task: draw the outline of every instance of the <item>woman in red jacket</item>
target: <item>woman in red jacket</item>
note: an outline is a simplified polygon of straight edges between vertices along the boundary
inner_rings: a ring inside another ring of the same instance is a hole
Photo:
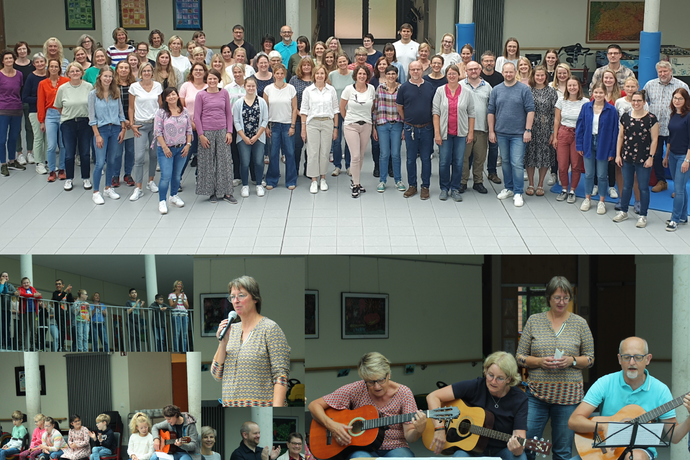
[[[38,299],[41,299],[41,295],[36,289],[32,287],[29,278],[25,277],[21,281],[21,285],[18,290],[19,296],[21,297],[19,311],[19,315],[17,320],[19,328],[15,328],[15,331],[24,330],[23,351],[35,350],[35,340],[36,336],[34,328],[38,309]]]

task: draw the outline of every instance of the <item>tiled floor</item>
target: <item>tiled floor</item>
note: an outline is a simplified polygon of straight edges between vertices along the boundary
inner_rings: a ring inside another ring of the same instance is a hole
[[[104,206],[93,205],[90,191],[83,191],[81,179],[76,179],[73,192],[62,191],[63,182],[46,183],[46,176],[37,176],[31,167],[25,172],[12,171],[10,178],[0,178],[0,200],[3,216],[0,225],[0,253],[88,253],[289,254],[360,253],[383,254],[531,253],[538,254],[571,253],[690,253],[690,227],[682,225],[676,233],[666,233],[664,223],[670,214],[651,211],[647,229],[635,229],[636,215],[621,224],[612,223],[614,212],[611,203],[605,216],[596,215],[596,206],[586,213],[579,212],[580,198],[575,205],[555,201],[555,195],[549,192],[543,197],[525,197],[525,207],[515,208],[510,200],[500,201],[495,198],[501,186],[489,187],[488,195],[481,195],[469,189],[461,203],[438,200],[438,160],[434,159],[430,201],[421,201],[418,195],[407,200],[391,186],[382,194],[375,191],[378,180],[371,175],[372,159],[367,153],[362,183],[369,190],[358,199],[350,198],[348,176],[328,177],[330,190],[313,195],[308,192],[308,179],[300,177],[297,189],[291,192],[281,186],[258,199],[252,185],[249,199],[238,198],[238,206],[223,202],[211,204],[207,198],[195,196],[193,171],[188,171],[183,181],[184,191],[180,195],[187,204],[181,209],[170,206],[168,215],[159,215],[157,194],[147,192],[138,202],[129,202],[128,196],[132,189],[124,185],[117,190],[123,195],[119,201],[107,199]]]

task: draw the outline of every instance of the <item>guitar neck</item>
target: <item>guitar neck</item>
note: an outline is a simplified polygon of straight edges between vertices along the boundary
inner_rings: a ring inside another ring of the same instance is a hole
[[[470,427],[470,432],[475,434],[489,438],[500,440],[506,442],[508,442],[512,436],[512,435],[497,431],[473,424]],[[521,445],[524,445],[525,439],[517,437],[517,439]]]
[[[658,418],[662,415],[671,410],[676,408],[683,404],[685,394],[652,410],[643,414],[633,420],[639,423],[646,423],[650,421]]]
[[[408,414],[402,414],[391,416],[384,417],[373,419],[363,421],[363,428],[366,430],[387,426],[404,423],[409,421],[413,419],[416,413],[410,413]],[[430,411],[423,411],[428,418],[434,418],[430,415]]]

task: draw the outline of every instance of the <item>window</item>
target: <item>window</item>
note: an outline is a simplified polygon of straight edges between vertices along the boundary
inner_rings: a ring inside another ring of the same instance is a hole
[[[361,2],[349,0],[335,0],[335,19],[334,24],[335,36],[342,40],[361,40],[365,33],[370,33],[375,36],[375,41],[379,42],[385,39],[393,39],[396,35],[397,0],[362,0]]]

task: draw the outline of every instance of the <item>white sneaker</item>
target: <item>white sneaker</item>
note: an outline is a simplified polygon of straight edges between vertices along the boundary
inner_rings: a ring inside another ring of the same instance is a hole
[[[528,180],[528,176],[526,171],[527,170],[523,171],[523,180],[526,181]]]
[[[647,220],[646,216],[640,216],[638,219],[636,226],[638,228],[645,228],[647,224]]]
[[[584,212],[588,211],[590,209],[591,205],[591,199],[589,198],[585,198],[582,203],[580,207],[580,210]]]
[[[628,212],[618,211],[614,217],[612,221],[618,223],[628,219]]]
[[[249,197],[249,186],[243,186],[241,189],[241,196],[245,198],[248,197]]]
[[[104,195],[110,198],[111,199],[116,200],[120,199],[120,195],[111,187],[112,188],[109,188],[104,191]]]
[[[598,185],[594,185],[593,188],[592,192],[592,196],[598,195]]]
[[[241,179],[234,179],[233,182],[233,186],[235,187],[240,186],[242,182],[241,183]]]
[[[265,190],[263,186],[261,185],[257,185],[256,188],[256,192],[258,197],[263,197],[265,194]]]
[[[521,207],[524,205],[524,201],[522,197],[522,194],[515,194],[513,198],[515,208],[516,207]]]
[[[597,214],[602,215],[606,214],[606,207],[605,202],[599,201],[598,205],[597,206]]]
[[[89,190],[93,188],[92,184],[90,180],[91,179],[84,179],[83,182],[83,187],[85,190]]]
[[[26,165],[27,163],[26,157],[25,154],[21,153],[18,156],[17,154],[16,161],[21,165]]]
[[[156,167],[156,171],[158,172],[162,171],[160,170],[160,166],[159,163]]]
[[[28,152],[27,155],[27,162],[30,164],[35,164],[35,158],[33,152]]]
[[[147,185],[147,189],[154,193],[158,192],[159,190],[158,186],[156,185],[154,181],[149,181]]]
[[[332,173],[331,175],[333,176],[337,176],[339,175],[341,171],[340,168],[335,168]]]
[[[329,188],[325,178],[321,178],[320,181],[320,190],[323,191],[327,191],[328,189]]]
[[[555,173],[551,173],[549,179],[548,177],[547,184],[548,186],[552,186],[555,185],[557,178]]]
[[[616,191],[615,187],[609,187],[609,196],[613,199],[617,199],[619,196],[617,190]]]
[[[100,192],[96,192],[92,194],[92,201],[97,205],[103,205],[105,202]]]
[[[171,204],[181,208],[182,206],[183,208],[185,204],[183,201],[178,195],[175,195],[170,197],[170,202]]]
[[[69,179],[68,178],[65,182],[64,187],[63,187],[65,191],[71,191],[73,188],[73,180]]]
[[[315,194],[318,192],[318,182],[316,181],[312,181],[310,185],[310,193]]]
[[[168,211],[166,202],[167,201],[163,200],[159,202],[159,212],[162,214],[167,214]]]
[[[43,175],[48,173],[48,171],[46,165],[43,163],[37,163],[35,169],[36,167],[36,173],[39,174]]]
[[[502,189],[497,196],[497,198],[501,200],[509,198],[514,196],[514,193],[510,190],[506,189]]]
[[[136,187],[135,188],[129,199],[131,201],[136,201],[141,198],[144,194],[143,192],[140,188]]]

